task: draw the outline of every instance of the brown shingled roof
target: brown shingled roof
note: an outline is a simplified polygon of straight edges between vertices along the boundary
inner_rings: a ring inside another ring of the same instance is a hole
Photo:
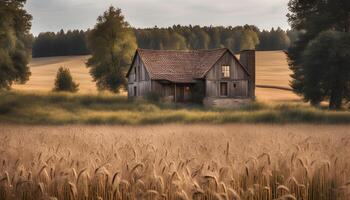
[[[138,49],[137,52],[145,66],[152,80],[167,80],[173,82],[192,82],[198,78],[204,78],[205,75],[213,66],[229,49],[223,48],[222,49],[206,50],[154,50]]]

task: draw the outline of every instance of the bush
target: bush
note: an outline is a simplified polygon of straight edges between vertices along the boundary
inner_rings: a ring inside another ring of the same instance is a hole
[[[53,91],[60,91],[73,92],[77,92],[79,89],[79,84],[77,84],[74,82],[69,69],[67,68],[60,67],[58,71],[56,76],[55,85]]]
[[[158,93],[154,92],[148,92],[145,97],[146,100],[152,102],[160,102],[160,95]]]

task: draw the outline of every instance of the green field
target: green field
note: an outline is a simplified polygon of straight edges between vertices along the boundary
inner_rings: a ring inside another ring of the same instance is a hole
[[[131,102],[124,96],[119,96],[108,94],[80,94],[50,93],[4,92],[0,94],[0,122],[5,123],[40,124],[127,124],[132,125],[151,124],[174,123],[206,123],[211,124],[234,123],[342,123],[350,123],[350,112],[346,111],[330,111],[326,109],[316,109],[304,104],[296,103],[269,104],[260,102],[252,103],[251,105],[237,109],[207,109],[199,105],[159,104],[140,100]]]

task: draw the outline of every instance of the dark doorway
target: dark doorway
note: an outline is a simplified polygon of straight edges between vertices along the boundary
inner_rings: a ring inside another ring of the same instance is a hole
[[[178,85],[176,87],[176,98],[177,102],[184,102],[185,98],[184,100],[184,86]]]
[[[176,84],[176,102],[178,102],[183,103],[188,102],[190,101],[191,93],[191,85],[189,84]]]
[[[134,95],[132,96],[137,96],[137,87],[135,85],[133,89],[133,93]]]
[[[220,96],[227,97],[228,95],[228,83],[226,82],[221,82],[220,85]]]

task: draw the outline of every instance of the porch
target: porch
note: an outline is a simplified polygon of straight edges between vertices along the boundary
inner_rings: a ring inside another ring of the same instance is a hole
[[[157,83],[155,87],[153,87],[154,92],[155,92],[159,93],[164,100],[169,102],[182,103],[190,102],[191,100],[191,96],[194,84],[195,83],[176,83],[165,81],[157,81]]]

